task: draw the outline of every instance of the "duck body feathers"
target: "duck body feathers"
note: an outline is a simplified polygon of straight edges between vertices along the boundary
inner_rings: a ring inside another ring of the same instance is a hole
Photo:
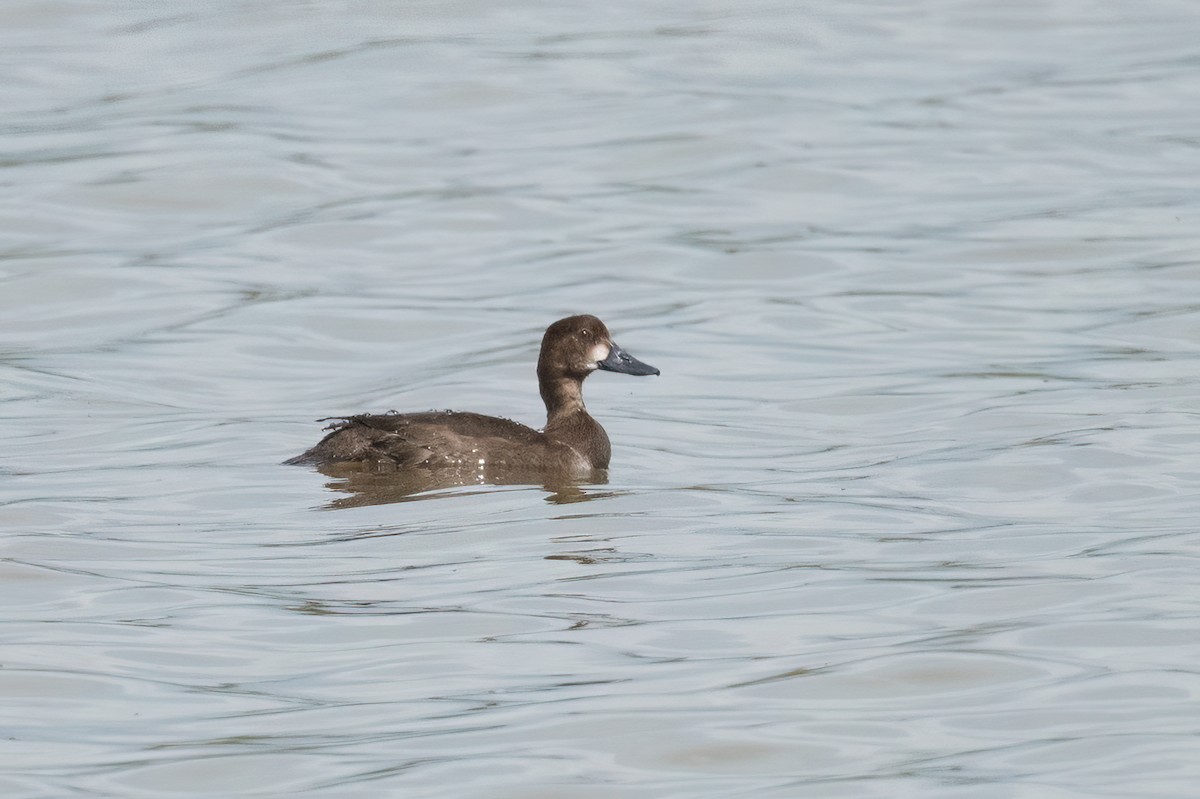
[[[475,413],[445,410],[416,413],[363,414],[320,420],[334,422],[326,429],[331,431],[311,449],[287,462],[293,464],[324,464],[355,461],[396,468],[454,469],[483,467],[544,469],[558,471],[580,471],[607,467],[610,453],[607,437],[600,428],[604,446],[587,454],[554,436],[508,419]],[[583,450],[596,449],[581,442]]]

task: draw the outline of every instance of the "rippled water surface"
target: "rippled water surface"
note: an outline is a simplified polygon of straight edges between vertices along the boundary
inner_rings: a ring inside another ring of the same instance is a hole
[[[0,636],[0,793],[7,797],[390,796],[578,799],[702,797],[1193,797],[1200,780],[1200,403],[1200,7],[1189,1],[727,3],[214,2],[187,4],[16,1],[0,14]],[[607,485],[462,487],[409,497],[280,463],[318,439],[317,417],[362,410],[462,408],[542,423],[532,366],[542,329],[572,311],[600,314],[626,349],[663,370],[659,379],[602,374],[588,380],[588,404],[615,442]]]

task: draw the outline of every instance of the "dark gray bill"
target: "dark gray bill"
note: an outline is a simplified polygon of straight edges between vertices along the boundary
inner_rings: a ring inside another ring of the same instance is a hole
[[[660,375],[660,370],[640,361],[627,353],[614,343],[607,358],[597,363],[598,369],[637,376]]]

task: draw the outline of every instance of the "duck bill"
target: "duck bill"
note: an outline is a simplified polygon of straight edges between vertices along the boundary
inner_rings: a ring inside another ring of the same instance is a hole
[[[597,367],[602,370],[638,376],[660,375],[660,371],[656,368],[642,362],[630,355],[613,342],[608,356],[597,363]]]

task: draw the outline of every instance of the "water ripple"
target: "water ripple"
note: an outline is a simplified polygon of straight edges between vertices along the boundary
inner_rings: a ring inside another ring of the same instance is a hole
[[[836,7],[617,5],[587,9],[315,2],[287,8],[220,2],[188,14],[77,4],[11,6],[0,12],[6,87],[0,210],[0,499],[5,795],[223,795],[589,797],[1191,796],[1197,781],[1196,488],[1196,136],[1194,13],[1173,0],[1130,6],[842,3]],[[591,486],[470,486],[411,495],[381,479],[355,484],[278,463],[312,443],[320,416],[362,410],[461,407],[541,424],[532,362],[548,320],[593,311],[664,372],[650,385],[591,378],[587,402],[615,442],[608,484]]]

